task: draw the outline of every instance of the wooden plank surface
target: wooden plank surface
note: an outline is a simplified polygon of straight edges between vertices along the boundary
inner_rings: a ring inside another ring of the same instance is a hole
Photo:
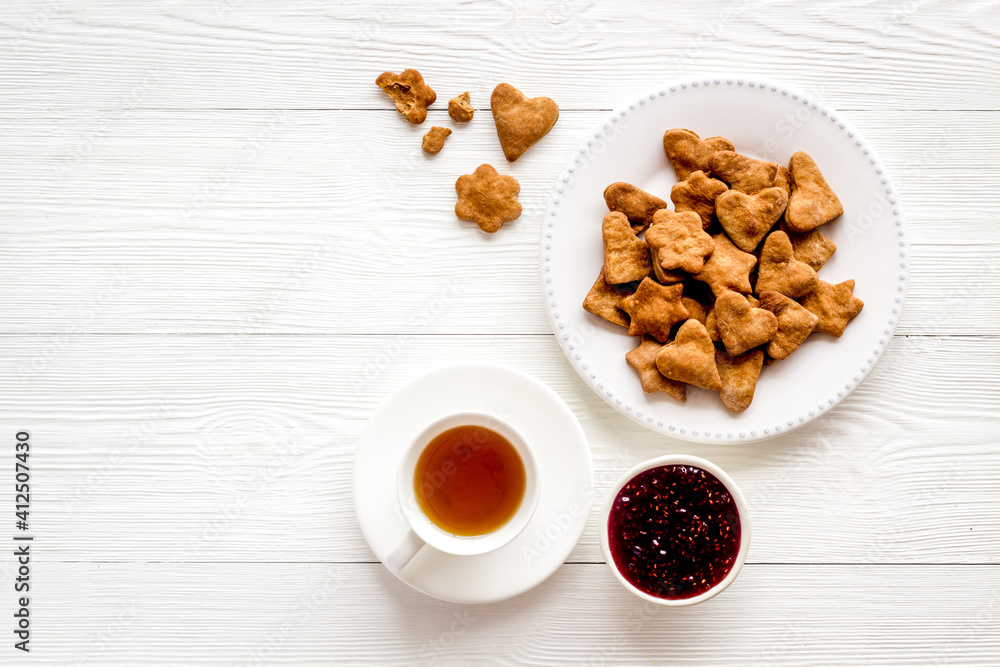
[[[595,457],[596,506],[620,475],[635,463],[671,451],[705,456],[727,470],[740,484],[753,510],[754,542],[748,559],[754,563],[995,563],[1000,549],[1000,527],[995,520],[1000,462],[994,451],[1000,401],[1000,341],[995,338],[896,338],[870,378],[830,416],[782,438],[754,445],[702,446],[670,440],[624,419],[589,390],[571,369],[551,336],[418,336],[408,339],[366,336],[125,336],[79,336],[58,349],[44,337],[0,337],[0,365],[7,368],[52,348],[54,357],[35,373],[0,375],[0,414],[18,416],[0,423],[7,430],[32,427],[39,532],[45,536],[44,560],[367,561],[374,560],[357,527],[350,492],[352,455],[362,428],[382,397],[408,378],[442,364],[492,360],[528,370],[559,392],[581,421]],[[601,561],[594,508],[589,527],[570,561]]]
[[[1000,227],[994,222],[1000,202],[1000,4],[996,0],[792,2],[600,3],[583,0],[351,1],[28,0],[0,4],[0,435],[30,428],[33,440],[33,649],[29,658],[0,643],[0,665],[311,665],[354,664],[993,665],[1000,651],[1000,484],[997,429],[1000,418]],[[832,414],[785,437],[749,446],[697,446],[660,437],[619,416],[577,378],[553,339],[538,298],[538,224],[554,177],[583,135],[617,106],[674,77],[733,72],[788,81],[842,111],[877,148],[900,193],[911,240],[910,291],[896,337],[870,378]],[[403,380],[447,362],[496,360],[524,369],[554,387],[580,419],[594,454],[597,500],[631,464],[668,451],[705,455],[735,477],[750,502],[755,536],[746,568],[731,590],[696,609],[650,611],[616,584],[601,559],[594,516],[567,565],[527,595],[495,605],[463,607],[433,601],[398,582],[373,558],[355,523],[350,495],[351,462],[360,431],[379,401]],[[468,88],[479,112],[434,159],[418,150],[424,130],[402,122],[373,81],[379,71],[418,67],[440,95],[427,122],[445,124],[445,100]],[[500,80],[557,100],[563,113],[544,143],[511,166],[502,159],[488,109],[489,92]],[[524,216],[491,238],[454,218],[454,180],[487,161],[521,182]],[[11,619],[13,559],[5,547],[0,558],[0,617]],[[0,510],[12,506],[12,488],[0,483]]]
[[[537,589],[505,602],[481,606],[462,606],[431,600],[398,582],[381,565],[145,563],[65,563],[38,566],[44,622],[36,632],[45,638],[26,664],[128,666],[139,664],[261,665],[369,665],[376,650],[379,665],[467,665],[481,661],[501,665],[623,664],[849,666],[871,663],[886,665],[988,665],[1000,650],[1000,568],[984,566],[747,566],[732,587],[713,600],[690,609],[654,608],[623,590],[603,564],[566,565]]]
[[[502,169],[520,178],[525,213],[493,237],[454,217],[454,179],[484,160],[503,163],[490,118],[460,129],[439,156],[429,160],[419,149],[420,130],[402,123],[395,112],[132,112],[104,127],[101,112],[16,112],[0,112],[0,136],[8,137],[0,161],[0,261],[16,279],[0,282],[0,332],[94,333],[155,332],[268,333],[411,333],[420,310],[443,296],[453,305],[420,324],[420,332],[546,333],[550,330],[538,298],[537,228],[555,175],[585,132],[604,118],[604,112],[565,113],[542,150]],[[1000,232],[993,215],[1000,206],[1000,171],[991,157],[1000,151],[1000,113],[875,112],[852,113],[897,175],[913,242],[912,289],[899,329],[902,334],[994,335],[997,326],[998,292],[977,287],[998,282]],[[366,127],[371,145],[356,146],[359,127]],[[976,308],[965,301],[976,292]]]
[[[1000,60],[996,2],[886,2],[841,0],[806,7],[792,1],[729,3],[717,0],[692,6],[655,3],[616,4],[563,0],[450,3],[445,0],[410,5],[394,0],[331,5],[310,0],[285,1],[277,8],[265,0],[220,0],[209,3],[154,0],[137,11],[110,0],[83,3],[5,3],[0,14],[0,39],[9,46],[3,106],[116,108],[122,99],[140,98],[133,106],[183,108],[389,108],[371,82],[381,70],[418,67],[447,99],[468,88],[480,102],[499,81],[510,80],[530,93],[550,95],[566,109],[610,108],[618,100],[677,77],[700,72],[757,71],[800,84],[824,96],[840,109],[998,109],[998,68],[988,66]]]

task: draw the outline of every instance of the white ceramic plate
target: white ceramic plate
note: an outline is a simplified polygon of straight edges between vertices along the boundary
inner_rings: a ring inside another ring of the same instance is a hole
[[[396,471],[414,437],[432,422],[445,415],[465,411],[496,414],[515,427],[531,443],[539,468],[540,497],[536,509],[525,529],[511,542],[493,552],[472,556],[454,556],[425,546],[396,576],[406,584],[434,598],[465,604],[495,602],[523,593],[545,580],[562,564],[579,541],[589,517],[593,493],[591,454],[584,432],[569,407],[551,388],[525,373],[497,364],[461,364],[438,369],[410,380],[387,397],[371,417],[359,443],[354,459],[353,490],[356,514],[364,536],[376,556],[382,561],[409,529],[396,498]]]
[[[628,417],[652,429],[677,438],[697,442],[734,443],[764,439],[793,430],[831,410],[862,382],[882,355],[899,319],[906,289],[909,257],[903,217],[892,182],[872,148],[841,114],[785,84],[754,78],[708,76],[669,83],[622,107],[585,138],[557,180],[541,232],[542,286],[545,306],[558,341],[577,372],[604,400]],[[725,409],[717,394],[689,386],[687,403],[678,403],[664,394],[644,395],[635,372],[623,357],[637,343],[620,328],[584,311],[580,305],[602,267],[601,222],[607,211],[602,194],[606,186],[617,181],[630,182],[668,201],[671,186],[678,181],[662,150],[662,133],[671,128],[689,128],[703,137],[722,135],[733,142],[740,153],[785,164],[795,151],[810,153],[844,205],[845,214],[820,229],[838,245],[838,251],[818,273],[821,279],[834,284],[853,277],[856,294],[866,305],[840,339],[817,333],[785,360],[763,369],[751,407],[737,415]]]

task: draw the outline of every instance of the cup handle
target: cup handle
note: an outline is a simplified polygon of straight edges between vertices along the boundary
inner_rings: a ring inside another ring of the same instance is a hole
[[[383,560],[384,565],[394,574],[398,574],[426,544],[423,540],[418,537],[412,529],[409,529],[406,534],[397,545]]]

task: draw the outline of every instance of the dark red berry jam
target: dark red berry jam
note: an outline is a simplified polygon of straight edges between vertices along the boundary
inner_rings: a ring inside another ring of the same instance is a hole
[[[610,511],[608,530],[610,550],[616,567],[632,585],[652,596],[668,599],[684,599],[702,594],[723,580],[733,567],[740,548],[741,521],[735,500],[721,481],[709,472],[697,467],[681,465],[666,465],[645,471],[632,478],[619,492]]]

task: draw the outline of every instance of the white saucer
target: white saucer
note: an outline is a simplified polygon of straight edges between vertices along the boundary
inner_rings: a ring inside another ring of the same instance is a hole
[[[547,579],[566,559],[580,539],[589,516],[593,492],[591,455],[586,437],[574,414],[558,395],[546,385],[521,371],[497,364],[463,364],[441,368],[410,380],[387,397],[373,414],[359,442],[354,461],[353,491],[356,513],[363,535],[380,561],[398,544],[408,527],[396,499],[396,469],[408,445],[424,426],[449,412],[480,411],[498,415],[518,429],[532,445],[539,466],[541,494],[536,510],[525,530],[507,545],[493,552],[476,556],[453,556],[426,546],[396,577],[417,590],[441,600],[465,604],[497,602],[521,594]]]

